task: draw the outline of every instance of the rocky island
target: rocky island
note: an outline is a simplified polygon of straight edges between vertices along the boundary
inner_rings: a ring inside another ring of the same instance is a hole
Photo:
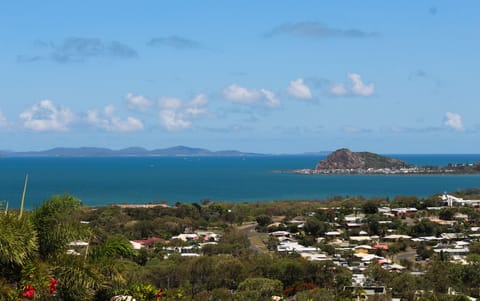
[[[452,174],[473,174],[480,173],[480,161],[474,164],[470,163],[460,164],[449,164],[443,167],[439,166],[416,166],[401,160],[384,156],[369,152],[354,152],[345,148],[341,148],[333,152],[324,160],[319,161],[316,165],[314,169],[307,169],[295,170],[294,172],[300,174],[441,174],[445,173]]]

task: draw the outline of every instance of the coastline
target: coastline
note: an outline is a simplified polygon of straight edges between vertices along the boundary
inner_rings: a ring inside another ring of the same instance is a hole
[[[276,172],[287,173],[291,173],[301,175],[388,175],[455,175],[479,175],[480,171],[463,171],[452,169],[436,169],[414,168],[408,169],[307,169],[285,170],[279,170]]]
[[[0,160],[0,200],[8,201],[10,208],[18,208],[26,172],[30,175],[26,195],[26,207],[33,208],[44,200],[55,194],[71,194],[83,200],[85,205],[93,206],[115,204],[148,204],[165,203],[171,206],[177,202],[186,203],[200,203],[203,199],[232,202],[256,202],[282,200],[322,200],[334,196],[392,197],[398,195],[408,195],[422,197],[445,191],[452,191],[480,186],[480,175],[441,174],[390,175],[386,176],[378,174],[346,175],[335,174],[309,177],[291,173],[292,170],[311,166],[318,160],[318,156],[306,157],[297,157],[285,156],[285,157],[227,158],[199,158],[195,159],[171,158],[83,158],[61,159],[29,158]],[[479,157],[451,156],[435,158],[437,163],[473,160],[479,159]],[[415,160],[420,164],[432,162],[421,156]]]

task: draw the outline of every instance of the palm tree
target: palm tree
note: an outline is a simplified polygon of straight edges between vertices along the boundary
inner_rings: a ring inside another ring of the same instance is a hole
[[[91,299],[102,282],[102,276],[96,266],[85,261],[84,257],[71,255],[64,255],[56,257],[55,264],[54,273],[58,279],[57,294],[60,300],[72,301],[89,300]]]
[[[23,218],[19,219],[19,214],[9,212],[5,214],[0,214],[0,240],[0,265],[4,267],[11,267],[16,266],[21,267],[27,263],[34,255],[38,248],[37,239],[37,234],[31,221],[27,218]]]
[[[40,256],[44,259],[53,259],[57,256],[62,255],[66,250],[68,243],[74,240],[88,238],[88,232],[85,226],[81,224],[78,215],[81,203],[77,198],[67,195],[61,196],[54,196],[45,201],[42,205],[34,210],[32,218],[36,229],[38,233],[39,249]]]

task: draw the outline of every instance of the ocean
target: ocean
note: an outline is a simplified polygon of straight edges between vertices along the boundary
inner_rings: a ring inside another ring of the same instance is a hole
[[[81,199],[84,204],[92,206],[126,203],[134,204],[139,203],[162,202],[169,204],[199,202],[203,199],[218,201],[242,202],[282,200],[320,200],[335,196],[393,197],[397,195],[413,195],[421,197],[429,196],[433,194],[480,186],[480,175],[322,175],[311,176],[273,172],[277,170],[290,170],[314,167],[317,161],[326,158],[322,156],[267,156],[265,157],[122,157],[100,158],[0,158],[0,200],[8,201],[10,208],[18,208],[22,194],[25,175],[29,175],[25,206],[28,209],[34,208],[50,196],[56,194],[71,194]],[[417,165],[445,165],[449,163],[473,163],[480,160],[480,154],[476,155],[389,155]]]

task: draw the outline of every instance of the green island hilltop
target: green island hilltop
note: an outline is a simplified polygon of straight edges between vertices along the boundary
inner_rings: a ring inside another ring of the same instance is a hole
[[[381,155],[369,152],[353,152],[347,148],[343,148],[332,152],[325,160],[319,161],[315,169],[367,169],[371,168],[375,169],[388,168],[393,169],[408,168],[412,168],[413,165],[398,159],[386,157]]]
[[[294,173],[315,175],[316,174],[476,174],[480,173],[480,162],[472,163],[451,163],[446,166],[417,166],[396,158],[392,158],[370,152],[353,152],[346,148],[342,148],[333,152],[325,159],[318,162],[314,169],[306,169],[294,170]]]

